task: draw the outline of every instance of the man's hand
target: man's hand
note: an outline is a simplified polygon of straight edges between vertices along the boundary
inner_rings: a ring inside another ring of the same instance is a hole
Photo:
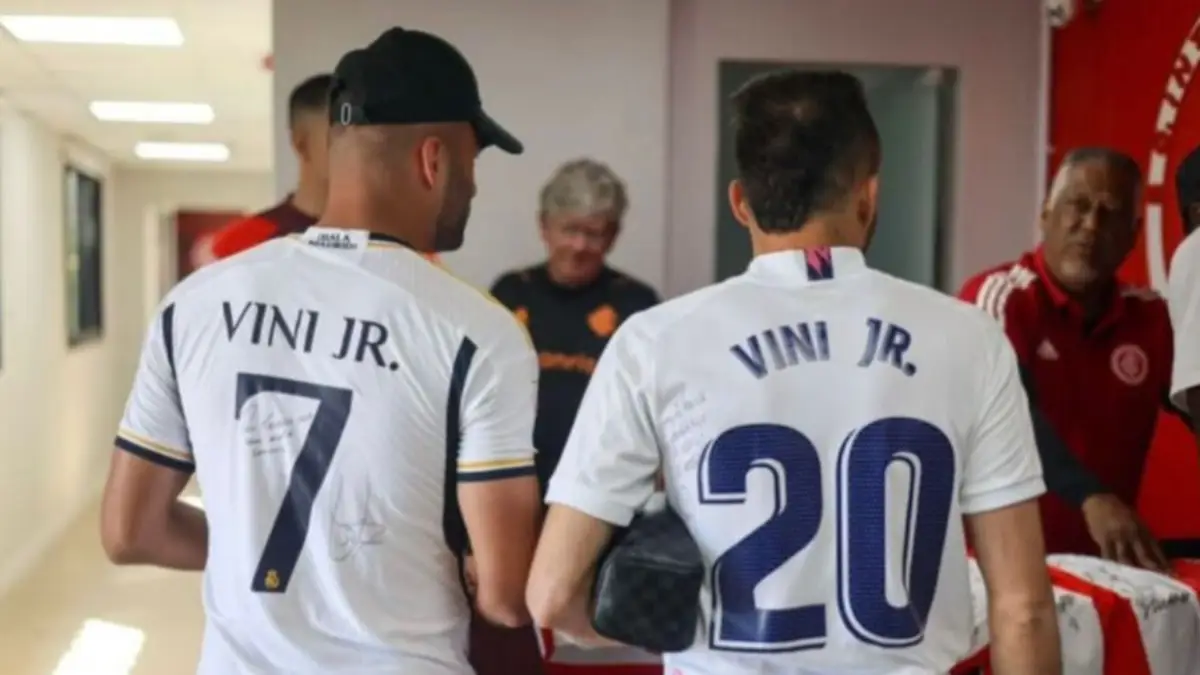
[[[1165,573],[1170,567],[1158,543],[1138,517],[1135,512],[1111,494],[1099,494],[1086,498],[1082,505],[1082,510],[1090,535],[1099,547],[1103,558],[1124,564]]]

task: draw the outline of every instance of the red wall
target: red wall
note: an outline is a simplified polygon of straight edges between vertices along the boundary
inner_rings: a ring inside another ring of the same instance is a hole
[[[1072,146],[1103,145],[1126,151],[1138,159],[1147,175],[1146,196],[1147,222],[1137,248],[1121,272],[1128,282],[1151,284],[1152,259],[1164,269],[1182,234],[1173,187],[1175,168],[1188,151],[1200,144],[1200,90],[1200,83],[1188,87],[1193,75],[1200,70],[1200,0],[1102,0],[1095,12],[1078,11],[1070,22],[1054,31],[1052,46],[1050,133],[1052,167]],[[1200,537],[1200,463],[1190,433],[1174,419],[1162,418],[1142,491],[1141,511],[1160,537]],[[1163,243],[1161,255],[1151,243],[1158,232]],[[1163,166],[1161,181],[1150,168],[1155,165]],[[1152,216],[1160,205],[1162,214],[1160,227]]]

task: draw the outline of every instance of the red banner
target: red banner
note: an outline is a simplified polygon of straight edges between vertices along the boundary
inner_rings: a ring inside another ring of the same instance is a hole
[[[1136,249],[1122,270],[1123,279],[1163,291],[1170,255],[1182,237],[1178,204],[1174,192],[1174,171],[1187,152],[1200,145],[1200,90],[1200,84],[1192,84],[1200,62],[1200,0],[1075,0],[1057,3],[1075,6],[1068,21],[1053,32],[1052,53],[1050,136],[1052,167],[1073,147],[1101,145],[1125,151],[1137,159],[1146,175],[1145,225]],[[1142,489],[1141,510],[1153,529],[1161,537],[1200,537],[1200,464],[1190,433],[1174,419],[1162,418]]]

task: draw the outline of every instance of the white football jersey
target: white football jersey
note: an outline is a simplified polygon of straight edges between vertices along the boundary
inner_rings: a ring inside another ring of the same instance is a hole
[[[458,675],[472,672],[465,657],[470,608],[461,584],[457,556],[466,542],[455,493],[455,481],[488,480],[535,473],[532,440],[538,369],[527,335],[506,309],[397,242],[359,231],[313,228],[301,236],[273,241],[195,272],[170,292],[151,328],[117,440],[118,446],[149,460],[197,474],[211,532],[203,592],[207,624],[200,670],[203,675],[355,673],[422,675]]]
[[[932,290],[868,269],[859,250],[838,248],[759,255],[743,275],[635,315],[622,325],[600,358],[546,500],[575,508],[617,526],[626,526],[654,488],[655,473],[663,467],[669,503],[684,518],[709,567],[702,598],[704,620],[692,650],[665,656],[666,672],[690,675],[797,674],[943,675],[970,652],[974,626],[962,517],[1034,499],[1045,492],[1026,400],[1012,349],[999,327],[978,309]]]
[[[1200,385],[1200,230],[1186,237],[1176,249],[1171,261],[1168,284],[1167,299],[1174,335],[1174,354],[1170,391],[1172,403],[1181,410],[1187,410],[1185,397],[1187,390]]]

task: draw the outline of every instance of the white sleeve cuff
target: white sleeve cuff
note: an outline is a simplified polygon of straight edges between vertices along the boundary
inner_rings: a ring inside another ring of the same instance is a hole
[[[568,485],[552,480],[546,496],[546,504],[558,504],[569,507],[617,527],[627,527],[634,518],[635,510],[625,505],[616,503],[607,495],[599,491],[576,484]]]
[[[1191,368],[1181,373],[1177,367],[1177,372],[1174,373],[1172,378],[1170,396],[1171,402],[1177,409],[1190,413],[1187,406],[1186,393],[1191,389],[1200,386],[1200,368]]]
[[[963,497],[961,504],[961,510],[964,515],[971,515],[999,509],[1014,505],[1043,495],[1046,491],[1043,478],[1039,475],[1027,478],[1017,483],[990,489],[986,489],[978,493]]]

